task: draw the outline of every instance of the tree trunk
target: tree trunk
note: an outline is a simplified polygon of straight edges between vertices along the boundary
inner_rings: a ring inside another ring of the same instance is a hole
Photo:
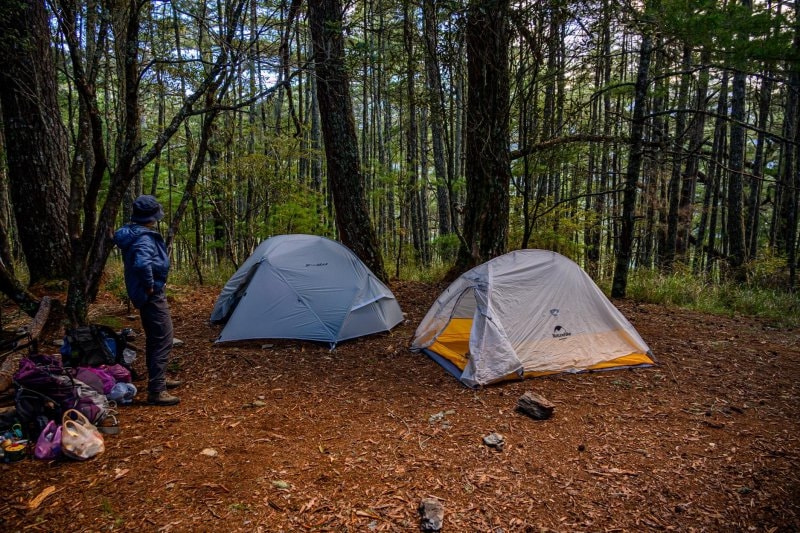
[[[0,291],[15,303],[23,312],[32,317],[36,314],[40,301],[36,296],[28,291],[19,281],[14,275],[13,271],[6,268],[4,264],[0,261]]]
[[[698,229],[693,270],[696,274],[702,271],[705,258],[711,263],[711,259],[706,252],[714,247],[714,239],[716,235],[716,208],[712,201],[716,198],[714,190],[718,190],[720,180],[722,155],[725,149],[727,134],[726,118],[728,103],[728,73],[723,71],[716,111],[716,115],[712,145],[712,152],[705,182],[703,208]],[[707,230],[709,235],[708,248],[704,247]]]
[[[676,253],[684,263],[688,264],[688,251],[694,208],[694,200],[699,169],[700,154],[704,144],[706,112],[706,104],[709,80],[709,71],[710,51],[703,50],[700,60],[702,69],[699,75],[698,86],[695,101],[695,113],[691,127],[690,148],[685,167],[685,173],[679,206],[679,218],[678,237],[676,243]]]
[[[789,287],[792,291],[796,286],[796,237],[798,221],[798,188],[800,184],[800,151],[796,145],[800,137],[800,68],[796,62],[786,62],[789,73],[785,106],[783,134],[784,140],[781,150],[782,155],[776,192],[776,203],[772,234],[774,244],[779,252],[786,256],[789,269]],[[800,49],[800,27],[796,25],[794,38],[793,49]],[[800,3],[795,2],[795,17],[800,16]]]
[[[468,9],[466,35],[468,66],[468,95],[466,119],[466,153],[465,168],[467,193],[464,222],[464,242],[460,248],[456,268],[463,270],[505,253],[507,241],[510,179],[509,128],[508,16],[509,0],[474,0]]]
[[[756,144],[756,150],[753,161],[752,177],[750,181],[750,192],[747,206],[746,229],[746,243],[748,256],[754,259],[757,255],[760,220],[760,201],[762,189],[762,179],[764,171],[765,133],[767,128],[773,83],[770,72],[766,72],[762,82],[758,102],[758,132]]]
[[[684,149],[684,144],[686,117],[685,109],[688,101],[689,80],[690,76],[688,72],[691,62],[691,48],[685,44],[683,51],[683,56],[681,68],[684,72],[681,77],[677,105],[678,110],[675,122],[675,127],[673,135],[673,158],[671,174],[668,189],[668,202],[667,235],[664,252],[662,256],[665,269],[671,272],[675,259],[679,229],[680,194],[682,187],[681,172]]]
[[[439,235],[451,234],[450,200],[446,184],[448,180],[445,148],[446,128],[444,108],[444,103],[437,50],[436,51],[438,18],[434,0],[422,0],[423,11],[426,77],[428,92],[428,103],[430,110],[431,134],[433,153],[434,168],[436,179],[436,191]]]
[[[594,270],[593,275],[600,276],[603,221],[606,215],[607,203],[605,194],[598,194],[594,199],[593,206],[597,221],[590,235],[588,245],[588,255],[589,267]],[[611,37],[611,9],[609,0],[603,0],[602,37],[602,81],[603,85],[610,83],[612,74]],[[604,140],[601,151],[600,160],[598,190],[605,191],[608,187],[609,162],[610,142]],[[611,95],[609,91],[604,91],[602,98],[602,120],[603,126],[602,131],[604,139],[608,139],[612,132]]]
[[[663,51],[660,53],[654,52],[654,63],[655,77],[651,111],[654,116],[650,125],[649,138],[655,148],[651,157],[643,160],[643,170],[642,185],[645,201],[645,231],[639,249],[640,262],[644,267],[649,268],[656,264],[660,266],[665,262],[664,255],[666,250],[669,204],[668,199],[668,183],[665,179],[664,160],[669,151],[668,141],[669,127],[664,110],[669,107],[668,96],[670,92],[667,78],[656,74],[668,71],[667,57],[663,50],[663,40],[659,35],[654,49]]]
[[[404,4],[403,35],[406,65],[405,87],[406,91],[406,116],[405,137],[406,141],[405,174],[404,186],[405,196],[404,207],[409,214],[405,217],[406,225],[406,233],[410,235],[416,261],[423,262],[424,256],[421,230],[420,207],[421,191],[419,185],[418,166],[419,154],[417,138],[418,130],[415,82],[415,65],[413,45],[416,24],[413,15],[413,10],[407,0]]]
[[[611,296],[616,297],[625,297],[628,279],[628,273],[632,256],[635,213],[636,195],[640,169],[643,156],[644,141],[643,137],[649,68],[652,51],[650,34],[645,34],[642,39],[635,89],[631,130],[631,142],[624,186],[623,206],[619,246],[617,251]]]
[[[319,104],[323,137],[326,150],[326,159],[329,180],[332,186],[336,223],[342,242],[352,250],[376,276],[385,281],[387,277],[376,236],[369,217],[360,165],[352,104],[349,89],[349,77],[344,64],[344,41],[342,31],[342,7],[339,0],[309,0],[309,19],[314,47],[317,79],[317,96]]]
[[[0,107],[2,107],[9,186],[21,244],[26,260],[31,284],[50,279],[67,279],[72,262],[67,229],[69,166],[66,131],[61,123],[54,66],[50,46],[50,35],[44,3],[38,0],[21,0],[1,3],[0,9]]]
[[[12,251],[12,246],[14,231],[14,222],[11,211],[12,207],[9,198],[8,176],[5,165],[0,164],[0,264],[13,279],[15,275],[14,262]],[[5,153],[5,140],[2,127],[0,130],[0,154]],[[0,117],[2,117],[2,107],[0,104]]]
[[[745,86],[746,76],[743,71],[738,70],[733,73],[732,84],[731,115],[732,122],[730,136],[729,167],[730,171],[727,194],[727,207],[728,213],[726,227],[729,250],[728,264],[731,268],[733,277],[736,281],[744,281],[746,277],[744,266],[746,259],[743,210],[743,176],[745,145],[745,132],[743,124],[745,119]]]

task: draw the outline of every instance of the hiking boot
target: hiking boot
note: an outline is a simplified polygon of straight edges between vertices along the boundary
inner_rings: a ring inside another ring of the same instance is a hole
[[[166,379],[165,384],[167,389],[170,389],[179,387],[182,385],[182,381],[174,379]]]
[[[147,403],[152,405],[165,406],[177,405],[181,400],[177,397],[172,395],[165,391],[155,393],[151,392],[148,392]]]

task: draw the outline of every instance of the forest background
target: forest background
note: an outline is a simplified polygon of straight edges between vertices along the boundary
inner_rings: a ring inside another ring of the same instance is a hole
[[[128,219],[132,200],[141,193],[155,194],[165,207],[164,230],[178,278],[195,283],[222,283],[263,238],[282,233],[313,233],[337,239],[352,248],[379,277],[442,279],[514,248],[546,248],[570,256],[614,295],[690,304],[790,319],[800,313],[796,297],[800,160],[800,30],[797,1],[646,0],[527,1],[491,0],[402,2],[318,0],[166,2],[143,1],[12,0],[0,5],[0,291],[33,317],[44,293],[65,286],[64,308],[71,323],[86,323],[89,306],[103,283],[123,296],[120,269],[108,232]]]

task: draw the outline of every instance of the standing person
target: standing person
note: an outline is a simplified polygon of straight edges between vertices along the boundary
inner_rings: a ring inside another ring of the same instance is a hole
[[[150,195],[140,195],[133,203],[130,223],[118,229],[114,235],[114,242],[122,250],[126,288],[133,305],[140,310],[141,319],[146,338],[146,362],[148,373],[148,403],[163,406],[176,405],[181,400],[165,390],[181,383],[166,378],[166,369],[173,342],[173,326],[166,298],[165,289],[170,263],[164,239],[155,228],[157,222],[164,217],[164,211],[156,198]]]

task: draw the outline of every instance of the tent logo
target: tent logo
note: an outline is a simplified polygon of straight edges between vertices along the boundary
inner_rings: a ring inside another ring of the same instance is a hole
[[[558,316],[560,311],[558,308],[553,308],[555,309],[550,309],[550,313],[553,317],[557,317]]]
[[[316,267],[325,266],[329,264],[326,262],[322,262],[320,263],[313,263],[315,264],[310,263],[306,263],[305,266],[306,267]]]
[[[558,324],[554,329],[553,334],[552,333],[553,338],[563,338],[571,336],[571,332],[568,331]]]

